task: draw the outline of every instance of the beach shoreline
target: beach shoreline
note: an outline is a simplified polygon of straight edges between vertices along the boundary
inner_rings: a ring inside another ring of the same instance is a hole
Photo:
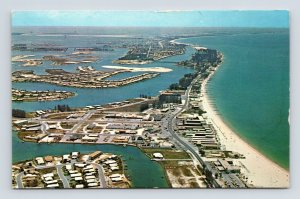
[[[215,127],[221,144],[225,146],[226,150],[230,150],[241,153],[246,157],[237,161],[242,165],[242,169],[248,178],[248,182],[256,188],[289,188],[289,172],[265,156],[241,138],[235,131],[231,129],[221,117],[215,109],[210,100],[209,96],[207,92],[207,84],[209,80],[213,77],[217,70],[221,66],[218,66],[215,71],[210,74],[202,83],[201,90],[201,94],[203,94],[203,99],[202,104],[204,109],[207,113],[208,117],[212,120],[212,122]]]
[[[173,71],[172,69],[163,67],[147,67],[149,68],[141,67],[132,67],[120,66],[116,66],[104,65],[106,66],[102,66],[102,68],[110,69],[123,70],[127,70],[133,72],[157,72],[164,73]]]

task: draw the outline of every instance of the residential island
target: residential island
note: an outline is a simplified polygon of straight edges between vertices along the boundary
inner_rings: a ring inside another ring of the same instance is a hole
[[[155,40],[149,41],[145,45],[141,44],[137,45],[129,46],[129,49],[126,55],[113,62],[113,63],[122,64],[145,64],[172,56],[177,55],[183,54],[185,51],[185,44],[179,44],[170,42],[167,40],[157,40],[153,39]]]
[[[30,189],[35,188],[67,188],[71,189],[74,188],[78,189],[87,188],[130,188],[130,182],[124,174],[124,165],[120,156],[112,154],[104,153],[100,151],[96,151],[88,154],[81,154],[78,152],[72,152],[69,154],[65,154],[61,156],[55,156],[49,155],[42,157],[37,157],[32,160],[23,161],[13,164],[12,169],[12,182],[14,188]]]
[[[69,98],[75,96],[75,93],[66,91],[30,91],[24,90],[12,89],[12,101],[20,101],[18,102],[25,101],[29,102],[32,101],[46,101],[59,100]]]
[[[83,63],[81,64],[88,63],[93,63],[99,60],[100,58],[95,56],[89,55],[92,53],[88,51],[82,51],[84,52],[78,51],[76,51],[72,53],[67,55],[46,55],[40,58],[35,58],[35,55],[19,55],[12,57],[12,62],[14,63],[18,62],[22,63],[22,66],[32,67],[33,66],[39,66],[43,64],[45,62],[52,62],[52,65],[57,66],[73,64],[78,64]]]
[[[62,69],[46,69],[47,75],[38,75],[31,71],[19,71],[13,72],[12,77],[12,82],[40,82],[54,84],[62,86],[74,87],[81,88],[107,88],[118,87],[153,78],[159,75],[159,73],[145,73],[118,80],[104,80],[107,78],[120,73],[131,72],[131,70],[125,70],[101,71],[97,71],[92,69],[86,70],[79,68],[80,72],[72,73],[73,72],[68,72]]]

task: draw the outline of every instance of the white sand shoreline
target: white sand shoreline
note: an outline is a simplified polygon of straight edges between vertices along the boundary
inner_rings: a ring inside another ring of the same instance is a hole
[[[103,68],[114,69],[128,70],[134,72],[162,72],[160,73],[170,72],[173,70],[169,68],[159,67],[147,67],[149,68],[143,67],[133,67],[117,66],[102,66]]]
[[[201,93],[203,94],[203,102],[202,102],[204,110],[207,111],[207,115],[211,119],[217,130],[217,133],[220,140],[221,144],[225,146],[226,150],[230,150],[238,152],[242,154],[247,158],[239,160],[238,159],[238,163],[243,164],[247,169],[243,168],[242,170],[248,178],[248,182],[254,186],[254,188],[289,188],[289,172],[272,161],[266,157],[238,136],[223,120],[210,102],[209,97],[206,91],[206,86],[209,79],[213,76],[215,72],[213,72],[203,81],[201,89]]]

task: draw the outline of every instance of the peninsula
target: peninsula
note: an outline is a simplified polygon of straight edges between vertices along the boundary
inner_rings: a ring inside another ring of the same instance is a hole
[[[19,101],[19,102],[23,101],[27,102],[32,101],[48,101],[59,100],[69,98],[75,96],[75,94],[74,92],[62,91],[30,91],[24,90],[12,89],[12,101]]]
[[[47,75],[38,75],[31,71],[19,71],[13,72],[12,77],[12,82],[41,82],[59,85],[64,86],[82,88],[108,88],[124,86],[130,84],[149,79],[156,77],[160,74],[158,73],[145,73],[138,75],[118,80],[104,80],[107,78],[120,73],[131,72],[133,71],[129,70],[122,70],[104,71],[86,70],[82,70],[78,73],[74,72],[68,72],[64,70],[60,69],[46,69]]]

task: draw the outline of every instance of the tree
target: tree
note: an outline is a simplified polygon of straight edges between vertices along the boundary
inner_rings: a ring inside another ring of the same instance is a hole
[[[171,84],[169,87],[170,90],[179,90],[180,88],[179,84],[177,83],[173,83],[175,84]]]
[[[141,112],[149,108],[149,104],[147,103],[143,103],[145,104],[141,104],[140,108],[140,112]]]
[[[22,118],[26,118],[26,111],[18,109],[13,109],[12,112],[12,116],[15,117]]]
[[[58,105],[54,108],[57,110],[61,112],[64,112],[71,111],[71,108],[67,105]]]

